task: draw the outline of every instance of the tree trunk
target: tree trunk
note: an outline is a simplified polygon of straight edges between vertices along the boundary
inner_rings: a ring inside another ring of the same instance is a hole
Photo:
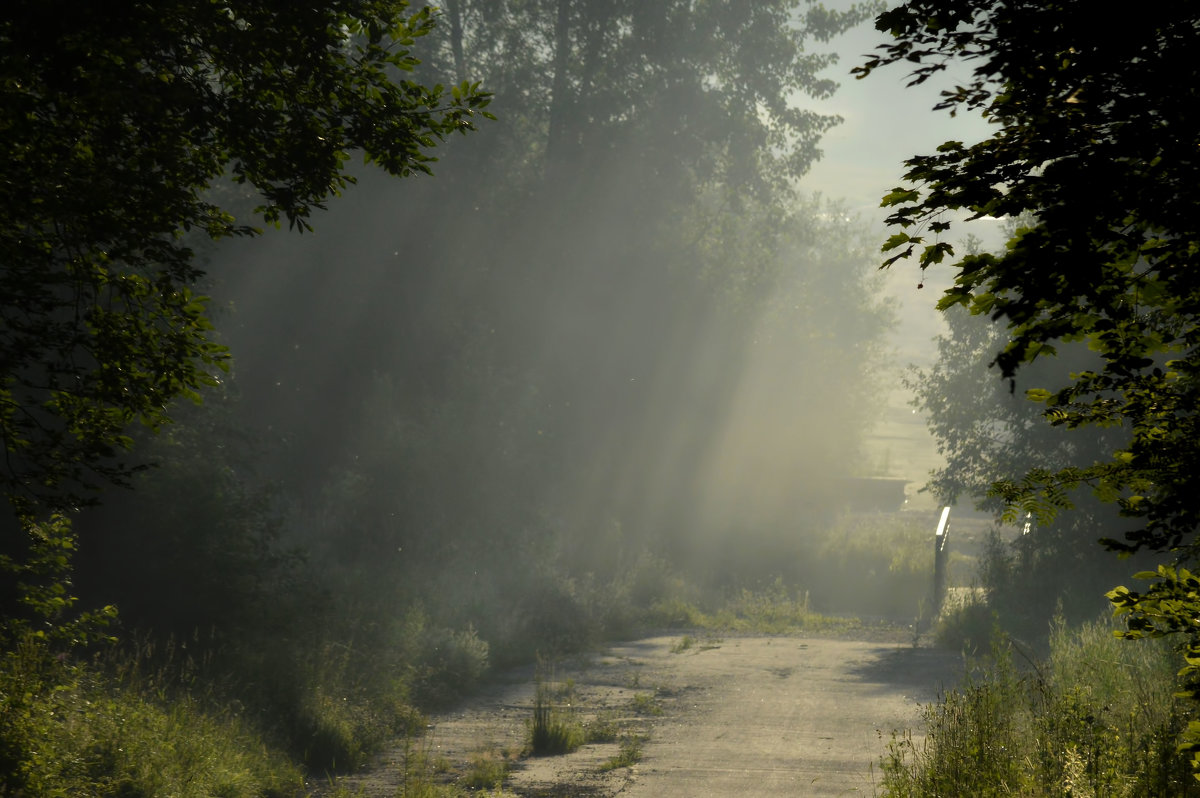
[[[446,0],[446,11],[450,26],[450,41],[454,63],[456,82],[460,84],[468,79],[463,46],[463,20],[461,0]]]
[[[554,52],[551,105],[549,111],[549,125],[546,152],[545,174],[548,179],[559,178],[567,156],[565,139],[567,118],[572,104],[568,95],[568,74],[571,45],[570,40],[570,12],[571,0],[558,0],[554,36]]]

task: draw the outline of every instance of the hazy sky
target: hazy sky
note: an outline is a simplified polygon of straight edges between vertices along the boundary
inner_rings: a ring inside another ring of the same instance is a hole
[[[908,70],[900,64],[877,71],[865,80],[855,80],[848,72],[887,38],[869,21],[826,45],[840,54],[840,62],[832,69],[842,88],[827,101],[797,100],[806,106],[844,117],[844,122],[825,135],[822,145],[824,155],[801,185],[832,198],[843,198],[852,212],[879,226],[882,243],[885,211],[878,206],[881,196],[902,182],[904,160],[914,155],[932,153],[941,142],[956,139],[968,144],[984,139],[989,128],[978,115],[951,117],[947,111],[933,112],[940,88],[969,79],[969,69],[949,69],[940,83],[905,89]],[[934,306],[942,286],[949,283],[948,271],[924,276],[925,289],[917,290],[921,278],[914,266],[896,265],[885,276],[884,291],[897,302],[900,322],[894,338],[896,383],[889,401],[889,421],[882,425],[871,445],[873,458],[886,461],[888,474],[922,483],[927,471],[941,463],[923,423],[907,406],[908,396],[898,384],[898,373],[910,363],[927,365],[935,351],[931,341],[943,328]],[[968,227],[991,247],[998,244],[997,223],[981,221]],[[968,230],[961,227],[951,232],[954,240],[961,240]],[[848,0],[834,0],[827,5],[846,8]]]
[[[952,117],[946,112],[932,112],[940,87],[967,80],[970,71],[949,69],[940,84],[905,88],[907,70],[899,64],[877,71],[865,80],[857,80],[847,73],[879,44],[887,41],[886,34],[876,31],[871,20],[831,42],[829,47],[839,53],[840,63],[832,69],[842,86],[832,99],[824,101],[804,100],[805,105],[842,116],[845,121],[825,136],[823,143],[824,156],[805,180],[809,187],[833,197],[843,197],[865,217],[881,214],[878,207],[882,192],[900,183],[905,158],[933,151],[938,144],[953,138],[969,143],[980,140],[987,134],[987,126],[978,115]],[[850,5],[844,0],[834,0],[833,7]]]

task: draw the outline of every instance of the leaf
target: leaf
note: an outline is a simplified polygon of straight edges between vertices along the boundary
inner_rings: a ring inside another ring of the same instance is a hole
[[[884,196],[879,207],[888,207],[908,203],[914,203],[919,200],[919,191],[897,187],[888,194]]]

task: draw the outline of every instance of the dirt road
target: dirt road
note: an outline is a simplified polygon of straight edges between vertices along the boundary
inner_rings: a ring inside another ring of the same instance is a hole
[[[960,668],[956,655],[899,643],[792,637],[727,637],[721,640],[659,636],[616,646],[601,655],[557,665],[554,678],[561,702],[584,724],[618,726],[624,735],[644,734],[640,762],[605,771],[605,764],[620,754],[620,742],[592,743],[567,756],[519,759],[535,689],[532,670],[518,671],[461,710],[434,718],[422,766],[450,780],[499,760],[511,765],[505,789],[520,796],[621,796],[629,798],[700,798],[704,796],[873,796],[878,779],[878,764],[892,729],[913,726],[921,705],[934,699],[939,688],[956,682]],[[367,796],[395,798],[406,761],[413,762],[412,748],[390,752],[375,771],[357,781]]]

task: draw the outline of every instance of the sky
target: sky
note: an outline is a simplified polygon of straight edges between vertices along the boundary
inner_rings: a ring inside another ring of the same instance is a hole
[[[903,183],[904,160],[915,155],[931,153],[946,140],[960,140],[969,145],[987,137],[990,126],[978,115],[960,114],[952,118],[947,111],[932,111],[942,87],[966,81],[970,76],[967,69],[951,67],[940,81],[906,89],[907,70],[901,64],[878,70],[867,79],[857,80],[848,72],[885,40],[887,35],[875,30],[870,20],[831,42],[829,46],[839,54],[840,62],[833,70],[842,85],[832,98],[821,101],[808,98],[799,101],[822,112],[840,115],[845,121],[826,134],[822,144],[824,155],[802,182],[803,186],[826,196],[845,200],[849,208],[869,223],[882,226],[886,213],[879,205],[881,196]],[[931,306],[939,285],[949,282],[946,274],[929,274],[925,289],[916,295],[916,287],[920,280],[915,268],[898,265],[887,274],[887,290],[906,305]],[[982,221],[970,224],[970,231],[990,244],[997,244],[997,222]],[[849,5],[844,0],[832,5]]]
[[[824,155],[802,182],[802,188],[845,201],[848,209],[879,230],[879,241],[884,241],[886,211],[879,207],[880,197],[902,183],[905,158],[930,153],[945,140],[960,140],[969,145],[988,136],[988,125],[980,116],[932,111],[942,87],[969,79],[969,72],[960,66],[957,74],[952,66],[940,82],[905,88],[907,70],[900,64],[876,71],[868,79],[858,80],[848,73],[887,38],[869,21],[828,43],[840,58],[831,75],[840,80],[840,88],[830,100],[796,99],[807,107],[841,116],[845,121],[826,134],[822,146]],[[899,384],[899,374],[908,364],[929,365],[935,351],[931,340],[943,330],[942,322],[933,307],[943,286],[950,284],[949,270],[921,276],[915,266],[898,263],[884,274],[883,290],[897,305],[899,321],[894,337],[896,377],[888,398],[888,420],[874,433],[870,455],[890,476],[912,480],[914,489],[940,461],[922,420],[908,406],[909,395]],[[982,220],[968,227],[990,247],[1000,244],[998,222]],[[837,0],[827,5],[845,8],[849,2]],[[968,231],[959,227],[959,237]]]
[[[828,100],[799,99],[806,107],[843,116],[844,122],[825,135],[823,143],[824,156],[804,180],[810,189],[847,200],[851,208],[866,217],[884,217],[878,203],[885,190],[900,184],[904,160],[912,155],[927,153],[946,140],[957,139],[970,144],[987,136],[988,126],[978,115],[961,114],[952,118],[947,111],[932,111],[941,88],[970,78],[968,69],[949,67],[941,81],[905,89],[907,70],[899,64],[875,71],[868,79],[858,80],[848,73],[888,37],[875,29],[871,20],[834,39],[828,47],[839,54],[839,62],[829,75],[840,81],[840,89]],[[844,0],[829,5],[847,7]]]

